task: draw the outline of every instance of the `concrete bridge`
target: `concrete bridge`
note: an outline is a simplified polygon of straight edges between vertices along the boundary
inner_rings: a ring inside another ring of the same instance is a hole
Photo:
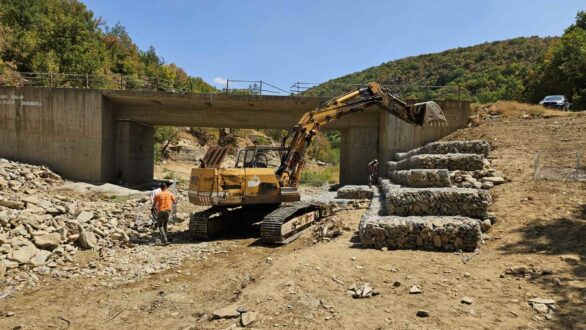
[[[0,91],[0,157],[29,163],[46,165],[66,178],[94,182],[116,181],[121,173],[130,184],[138,184],[151,180],[153,175],[153,126],[256,128],[291,128],[303,114],[316,107],[323,98],[294,96],[237,95],[219,94],[178,94],[165,92],[46,88],[28,87],[2,87]],[[366,182],[366,165],[371,159],[389,160],[393,153],[409,149],[440,138],[458,129],[466,126],[469,112],[469,101],[438,101],[449,121],[448,126],[439,128],[420,128],[411,126],[384,112],[371,109],[328,124],[324,129],[339,129],[342,133],[341,156],[341,182],[345,184],[358,184]]]

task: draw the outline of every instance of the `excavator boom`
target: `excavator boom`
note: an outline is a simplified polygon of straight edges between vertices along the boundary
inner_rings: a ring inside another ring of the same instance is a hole
[[[305,152],[321,126],[355,112],[364,111],[375,105],[408,123],[420,126],[428,125],[433,126],[442,125],[447,122],[445,116],[439,106],[432,101],[408,105],[376,82],[371,82],[365,87],[358,88],[350,92],[327,101],[321,106],[305,114],[283,140],[281,145],[288,150],[282,157],[280,166],[276,172],[281,187],[297,187],[304,165]]]
[[[227,150],[221,148],[208,150],[206,156],[200,163],[200,167],[192,169],[189,192],[189,200],[196,205],[212,206],[204,211],[192,213],[189,223],[189,230],[197,239],[210,239],[224,228],[233,226],[238,222],[252,223],[261,222],[260,230],[262,242],[273,244],[285,244],[296,238],[313,223],[329,213],[329,207],[322,205],[299,202],[300,196],[297,187],[304,165],[305,154],[314,137],[323,125],[356,112],[379,108],[409,123],[420,126],[444,124],[446,120],[439,106],[433,102],[428,102],[408,105],[375,82],[327,101],[312,111],[306,113],[283,140],[281,148],[276,148],[281,156],[280,165],[276,172],[269,168],[267,153],[272,147],[250,147],[240,153],[234,168],[223,168],[219,165]]]

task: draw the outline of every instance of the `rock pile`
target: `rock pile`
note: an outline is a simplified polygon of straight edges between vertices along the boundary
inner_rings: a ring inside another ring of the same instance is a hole
[[[459,170],[450,172],[450,179],[452,183],[455,187],[464,188],[489,189],[497,185],[507,182],[505,176],[501,171],[497,171],[492,169],[484,169],[486,170],[468,171],[459,171]]]
[[[0,195],[0,281],[12,286],[19,287],[23,285],[34,287],[39,280],[38,275],[45,274],[67,278],[78,275],[95,276],[113,274],[125,267],[101,267],[95,265],[84,268],[78,266],[74,259],[80,250],[97,250],[101,260],[116,253],[118,247],[124,247],[126,251],[134,250],[133,254],[134,258],[157,239],[152,234],[151,221],[146,216],[150,207],[150,201],[144,197],[137,199],[122,201],[110,201],[94,196],[84,198],[61,191],[56,192],[50,188],[63,186],[63,180],[45,167],[22,164],[0,159]],[[207,248],[202,245],[197,251],[182,251],[176,256],[167,255],[163,264],[159,262],[149,270],[149,263],[145,263],[140,270],[127,269],[135,275],[166,269],[179,258],[186,254],[199,253]],[[181,212],[177,218],[186,219],[187,215]],[[145,259],[153,261],[157,260],[154,254]]]
[[[369,283],[365,283],[359,286],[355,284],[354,284],[348,288],[347,293],[347,294],[351,296],[355,299],[360,299],[369,298],[380,294],[381,293],[374,289],[373,288]]]
[[[435,142],[414,150],[396,155],[397,162],[388,162],[390,180],[380,179],[381,194],[374,198],[367,213],[362,218],[359,227],[360,238],[364,246],[377,248],[441,250],[448,251],[474,251],[482,240],[482,232],[490,229],[493,218],[488,212],[492,197],[486,190],[497,184],[505,182],[503,173],[489,169],[490,162],[486,158],[489,152],[489,144],[485,141],[455,141],[453,142]]]
[[[53,172],[48,168],[44,166],[37,166],[14,162],[0,158],[0,191],[24,192],[30,189],[36,189],[45,190],[49,187],[54,186],[62,181],[61,177]]]
[[[314,242],[328,241],[337,237],[341,235],[343,231],[349,231],[352,229],[344,224],[340,218],[334,215],[321,220],[313,229],[313,238]]]
[[[217,310],[212,313],[212,320],[221,319],[235,319],[239,318],[240,323],[243,327],[247,327],[251,325],[257,321],[258,316],[257,312],[248,310],[245,306],[230,306]]]

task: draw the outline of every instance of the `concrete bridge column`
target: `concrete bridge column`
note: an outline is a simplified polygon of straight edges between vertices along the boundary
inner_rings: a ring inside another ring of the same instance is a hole
[[[377,127],[356,127],[341,130],[342,134],[340,152],[340,184],[367,184],[367,164],[378,156],[378,139],[379,133]]]
[[[154,128],[150,126],[130,121],[116,121],[115,128],[115,165],[112,180],[119,184],[120,181],[132,185],[139,184],[151,181],[153,177],[154,165]]]

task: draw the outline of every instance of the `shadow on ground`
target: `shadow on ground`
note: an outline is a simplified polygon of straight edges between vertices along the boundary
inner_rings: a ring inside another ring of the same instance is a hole
[[[536,282],[545,289],[563,298],[555,303],[561,308],[556,312],[555,327],[562,329],[586,329],[586,284],[586,266],[584,262],[586,258],[586,204],[577,206],[568,216],[552,219],[538,219],[516,231],[522,236],[518,242],[506,245],[499,249],[506,254],[529,254],[569,256],[574,256],[574,259],[565,259],[569,266],[569,270],[556,270],[552,276],[539,278]],[[575,256],[579,258],[576,262]]]

